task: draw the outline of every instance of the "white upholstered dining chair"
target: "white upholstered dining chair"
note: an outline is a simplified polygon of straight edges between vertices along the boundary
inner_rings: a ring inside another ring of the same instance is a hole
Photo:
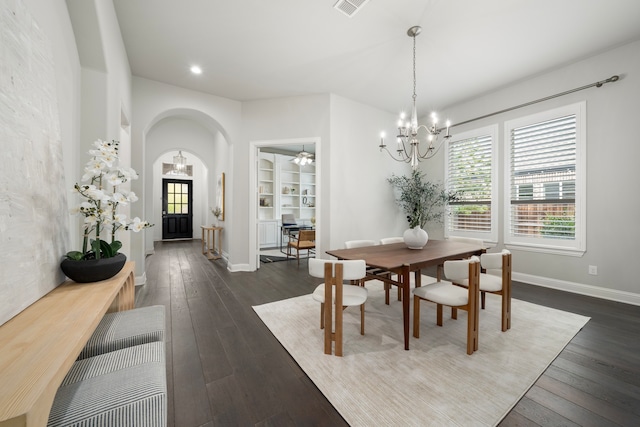
[[[367,289],[361,286],[346,284],[342,281],[349,280],[358,281],[366,275],[366,265],[364,260],[327,260],[311,258],[309,262],[309,274],[314,277],[324,278],[324,282],[315,289],[312,295],[313,299],[321,303],[321,315],[320,326],[324,331],[324,354],[332,354],[332,342],[335,342],[335,356],[342,356],[343,338],[343,310],[350,306],[360,306],[361,316],[361,335],[364,335],[365,305],[368,295]]]
[[[500,252],[496,253],[485,253],[480,256],[481,269],[487,272],[481,272],[479,276],[480,305],[481,309],[485,309],[486,299],[486,293],[496,294],[501,296],[501,330],[504,332],[511,328],[511,293],[512,257],[509,250],[504,249]],[[459,283],[455,283],[465,287],[468,286],[468,280],[463,280]],[[455,308],[452,308],[452,318],[457,318]]]
[[[374,240],[363,239],[361,240],[355,240],[345,241],[344,245],[345,249],[349,249],[369,246],[373,246],[378,245],[378,242]],[[385,282],[383,286],[384,286],[385,296],[385,304],[389,306],[389,294],[391,285]],[[379,270],[374,268],[367,271],[372,274],[381,272]],[[366,280],[364,279],[360,281],[360,285],[364,287]],[[401,291],[399,288],[398,292],[399,298],[400,300]],[[387,278],[392,276],[390,274],[386,274]],[[378,280],[376,279],[368,279],[371,280]]]
[[[443,326],[443,305],[467,311],[467,354],[471,354],[478,349],[479,327],[479,292],[478,285],[479,279],[480,261],[475,255],[467,260],[444,261],[444,276],[451,281],[440,281],[413,289],[414,301],[413,337],[419,338],[420,332],[420,300],[430,301],[437,305],[437,326]],[[467,280],[468,287],[466,288],[453,284],[453,281],[458,282]]]
[[[351,240],[349,241],[345,241],[344,245],[346,249],[356,248],[360,247],[371,246],[377,245],[377,242],[374,240]]]
[[[384,238],[380,239],[380,243],[381,245],[397,243],[402,243],[404,242],[404,238],[402,237],[387,237],[389,238]]]

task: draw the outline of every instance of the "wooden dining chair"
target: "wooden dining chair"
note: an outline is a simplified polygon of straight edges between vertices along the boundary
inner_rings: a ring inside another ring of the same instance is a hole
[[[344,245],[345,249],[349,249],[370,246],[374,246],[379,243],[374,240],[363,239],[359,240],[355,240],[345,241]],[[389,294],[391,286],[389,283],[384,282],[385,300],[385,304],[389,306]],[[377,274],[381,273],[379,269],[373,268],[368,268],[367,273],[373,274]],[[365,286],[367,279],[361,279],[360,284],[361,286]],[[385,275],[388,277],[391,277],[390,273]],[[398,292],[401,296],[401,291],[400,287]],[[377,279],[368,279],[369,280],[379,280]]]
[[[502,300],[501,309],[501,330],[504,332],[511,328],[511,293],[512,281],[511,277],[512,273],[512,256],[509,250],[504,249],[499,253],[485,253],[480,256],[481,266],[487,273],[480,273],[480,283],[479,287],[481,298],[481,308],[485,309],[485,303],[486,293],[490,293],[500,295]]]
[[[505,249],[497,253],[485,253],[480,256],[481,270],[479,277],[480,305],[481,309],[485,309],[486,297],[486,293],[496,294],[501,296],[501,330],[504,332],[511,328],[511,291],[512,257],[509,250]],[[469,281],[465,279],[456,284],[466,287]],[[456,308],[452,308],[452,318],[457,318]]]
[[[443,306],[453,307],[467,311],[467,354],[471,354],[478,349],[479,327],[479,281],[480,259],[475,256],[469,259],[444,262],[444,276],[451,281],[462,281],[466,279],[468,284],[467,288],[460,287],[448,281],[439,281],[428,285],[424,285],[413,290],[414,300],[414,311],[413,336],[419,339],[420,315],[420,300],[431,301],[437,305],[437,326],[443,326]]]
[[[314,277],[324,278],[324,282],[315,289],[312,295],[313,299],[321,303],[320,318],[320,326],[324,331],[324,354],[332,354],[332,343],[335,342],[335,356],[343,356],[343,309],[352,306],[360,306],[361,316],[361,325],[360,334],[364,336],[365,320],[365,304],[368,294],[366,288],[356,285],[344,284],[343,281],[348,280],[360,281],[366,274],[366,265],[364,260],[348,260],[340,261],[316,259],[309,259],[309,274]]]
[[[297,236],[290,241],[287,246],[287,257],[293,256],[291,252],[295,248],[297,262],[299,267],[300,257],[300,251],[307,250],[307,258],[310,258],[311,253],[313,253],[315,246],[315,230],[300,230]]]

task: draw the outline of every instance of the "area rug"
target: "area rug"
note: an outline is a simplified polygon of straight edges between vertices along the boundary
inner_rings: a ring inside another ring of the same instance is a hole
[[[268,263],[284,261],[291,260],[295,260],[295,258],[291,258],[278,256],[266,255],[260,255],[260,261],[263,263]]]
[[[588,322],[589,318],[517,300],[512,300],[512,328],[507,332],[500,331],[500,297],[487,294],[486,309],[480,312],[479,350],[472,355],[466,355],[466,312],[458,311],[458,320],[451,320],[447,309],[443,327],[436,327],[435,305],[423,301],[421,308],[421,337],[410,339],[410,350],[404,351],[401,302],[396,300],[385,306],[382,284],[368,281],[369,298],[366,305],[365,336],[359,335],[359,308],[353,307],[344,310],[344,357],[323,354],[323,331],[319,328],[320,306],[308,295],[253,307],[261,319],[346,421],[353,426],[488,426],[498,424],[581,328]]]

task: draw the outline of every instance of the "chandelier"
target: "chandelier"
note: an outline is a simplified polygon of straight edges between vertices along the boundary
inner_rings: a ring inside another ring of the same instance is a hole
[[[173,174],[178,175],[187,175],[187,163],[186,157],[183,156],[181,151],[179,151],[178,155],[173,157]]]
[[[385,150],[395,160],[401,162],[410,163],[415,171],[419,162],[433,157],[438,151],[446,140],[452,136],[449,134],[450,122],[446,121],[446,128],[437,128],[438,119],[435,113],[431,113],[432,124],[428,126],[418,124],[418,120],[416,104],[416,37],[421,31],[421,26],[413,26],[407,30],[407,35],[413,38],[413,106],[410,120],[406,121],[404,112],[401,113],[398,122],[397,149],[396,147],[397,156],[394,156],[387,148],[384,141],[385,135],[384,131],[380,135],[380,151]],[[422,130],[428,144],[424,152],[420,151],[420,139],[418,133]],[[446,129],[446,133],[439,143],[438,141],[440,133]]]
[[[292,163],[293,162],[301,166],[307,165],[313,163],[314,157],[314,155],[308,152],[304,151],[304,144],[303,146],[303,150],[298,153],[296,157],[292,159]]]

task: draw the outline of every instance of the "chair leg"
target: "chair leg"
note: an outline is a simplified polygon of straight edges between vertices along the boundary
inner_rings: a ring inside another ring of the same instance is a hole
[[[456,307],[452,307],[451,310],[451,318],[455,320],[456,318],[457,320],[457,309]]]
[[[414,298],[414,308],[413,329],[413,335],[415,338],[419,338],[420,333],[419,329],[420,319],[420,298],[414,295],[413,300]]]
[[[484,309],[485,309],[485,305],[486,295],[485,291],[481,291],[481,308]]]
[[[364,335],[365,333],[365,304],[363,304],[360,306],[361,316],[361,335]]]
[[[324,303],[321,303],[320,318],[320,329],[324,329]]]
[[[343,356],[343,309],[336,305],[335,308],[335,331],[334,335],[335,343],[335,356]]]
[[[475,303],[471,303],[468,311],[467,332],[467,354],[471,355],[473,352],[478,350],[479,326],[479,309],[477,299],[476,299]]]
[[[437,304],[437,324],[438,326],[442,326],[443,324],[443,305],[441,304]]]
[[[332,339],[334,323],[333,320],[333,303],[325,303],[324,312],[324,330],[324,353],[329,355],[332,354]]]
[[[510,296],[503,292],[502,297],[502,331],[504,332],[511,328],[511,300]]]
[[[474,346],[475,342],[474,333],[474,323],[472,310],[469,310],[468,314],[467,329],[467,354],[470,355],[474,352]]]
[[[389,296],[390,290],[390,286],[389,284],[385,282],[384,286],[385,294],[385,304],[388,305],[389,305],[390,298]]]

